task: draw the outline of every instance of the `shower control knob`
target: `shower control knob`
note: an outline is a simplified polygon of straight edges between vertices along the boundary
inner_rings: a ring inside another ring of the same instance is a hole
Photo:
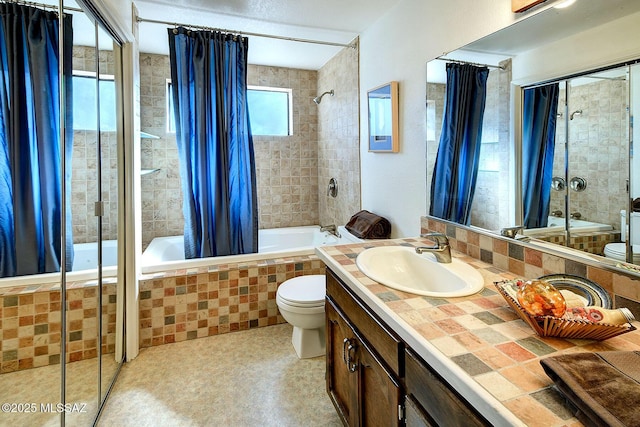
[[[338,188],[337,181],[335,178],[330,178],[328,186],[327,195],[333,197],[333,198],[337,197],[338,192]]]
[[[572,177],[570,181],[570,188],[574,191],[579,192],[584,191],[587,187],[587,182],[584,178],[578,177]]]

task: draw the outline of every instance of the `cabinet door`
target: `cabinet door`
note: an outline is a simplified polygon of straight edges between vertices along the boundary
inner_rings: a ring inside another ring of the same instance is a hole
[[[436,426],[430,418],[423,411],[419,404],[415,402],[410,396],[406,396],[405,401],[405,421],[407,427],[434,427]]]
[[[360,426],[394,426],[402,425],[402,420],[399,414],[399,407],[402,402],[402,391],[400,387],[390,374],[376,358],[366,345],[360,342],[358,352],[359,368]]]
[[[358,426],[358,380],[357,363],[357,351],[358,343],[355,334],[348,324],[346,320],[336,309],[331,301],[327,300],[325,307],[326,317],[326,349],[327,353],[326,360],[326,384],[328,393],[343,421],[350,426]]]
[[[422,410],[426,414],[432,419],[434,425],[457,427],[486,426],[490,424],[425,362],[417,355],[407,349],[405,362],[406,372],[405,382],[406,392]]]

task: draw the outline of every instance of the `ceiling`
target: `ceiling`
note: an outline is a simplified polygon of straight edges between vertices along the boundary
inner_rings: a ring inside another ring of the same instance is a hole
[[[443,55],[447,58],[492,65],[497,65],[500,61],[513,57],[518,54],[596,27],[632,14],[640,12],[640,0],[578,0],[574,5],[564,9],[557,9],[553,7],[548,7],[536,14],[531,15],[503,29],[471,43],[457,50]],[[445,61],[432,61],[427,64],[429,81],[435,83],[446,83]]]
[[[325,41],[344,44],[349,44],[364,30],[394,7],[400,0],[235,0],[135,0],[140,18],[224,29],[237,33],[248,32],[294,38]],[[249,63],[254,64],[317,70],[344,47],[295,42],[255,36],[249,36]],[[140,48],[142,52],[168,54],[167,28],[172,26],[141,21],[140,26]]]
[[[538,14],[533,15],[499,31],[487,36],[468,45],[463,49],[478,52],[486,52],[511,56],[581,32],[640,11],[640,0],[579,0],[568,8],[560,9],[551,7]]]

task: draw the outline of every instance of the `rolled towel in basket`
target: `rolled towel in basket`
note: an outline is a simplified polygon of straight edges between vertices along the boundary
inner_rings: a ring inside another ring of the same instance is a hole
[[[391,224],[387,219],[365,210],[362,210],[353,215],[345,227],[350,233],[359,238],[366,239],[385,239],[389,238],[391,231]]]

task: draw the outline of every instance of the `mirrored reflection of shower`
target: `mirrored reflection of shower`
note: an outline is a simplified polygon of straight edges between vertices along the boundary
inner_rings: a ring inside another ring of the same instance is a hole
[[[575,115],[579,116],[583,114],[583,110],[581,108],[580,110],[576,110],[571,113],[569,119],[572,120],[573,120]]]

